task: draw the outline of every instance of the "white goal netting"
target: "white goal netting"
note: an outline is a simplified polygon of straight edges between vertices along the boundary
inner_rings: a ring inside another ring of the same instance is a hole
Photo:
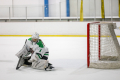
[[[99,68],[120,68],[120,47],[115,34],[114,30],[116,27],[115,23],[90,23],[88,26],[89,30],[88,28],[88,48],[89,46],[88,51],[88,67]]]

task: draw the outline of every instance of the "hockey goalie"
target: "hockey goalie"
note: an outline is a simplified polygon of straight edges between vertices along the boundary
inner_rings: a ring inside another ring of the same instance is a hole
[[[49,63],[48,59],[49,53],[48,49],[44,44],[40,38],[39,40],[39,35],[40,34],[36,33],[32,35],[32,37],[27,40],[26,41],[24,46],[23,47],[16,55],[19,59],[16,69],[16,70],[20,68],[20,67],[24,65],[28,65],[35,69],[46,70],[46,71],[51,70],[55,69],[54,68],[51,63]]]

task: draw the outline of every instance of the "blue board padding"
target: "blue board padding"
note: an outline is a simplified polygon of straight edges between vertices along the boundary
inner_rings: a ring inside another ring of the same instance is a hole
[[[44,15],[45,17],[49,17],[49,0],[44,0]]]
[[[70,4],[69,0],[66,0],[66,13],[67,17],[70,17]]]

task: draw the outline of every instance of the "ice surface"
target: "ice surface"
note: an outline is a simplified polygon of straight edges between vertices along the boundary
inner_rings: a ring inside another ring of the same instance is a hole
[[[86,44],[87,38],[85,37],[41,37],[41,38],[46,46],[49,48],[50,54],[49,58],[49,62],[52,63],[55,68],[55,70],[53,71],[48,71],[32,69],[31,67],[27,67],[23,66],[18,70],[15,69],[17,64],[18,59],[15,55],[22,47],[24,45],[25,39],[29,38],[27,37],[0,37],[0,80],[120,80],[120,69],[99,69],[87,68],[87,62],[86,58],[87,50],[87,42]],[[120,41],[120,38],[117,39]]]

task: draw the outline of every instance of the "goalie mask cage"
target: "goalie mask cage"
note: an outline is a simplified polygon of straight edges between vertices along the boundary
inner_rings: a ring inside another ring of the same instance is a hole
[[[116,36],[114,30],[116,28],[116,24],[114,23],[88,23],[87,26],[87,67],[94,68],[99,68],[103,69],[101,68],[105,69],[120,68],[120,47]]]

